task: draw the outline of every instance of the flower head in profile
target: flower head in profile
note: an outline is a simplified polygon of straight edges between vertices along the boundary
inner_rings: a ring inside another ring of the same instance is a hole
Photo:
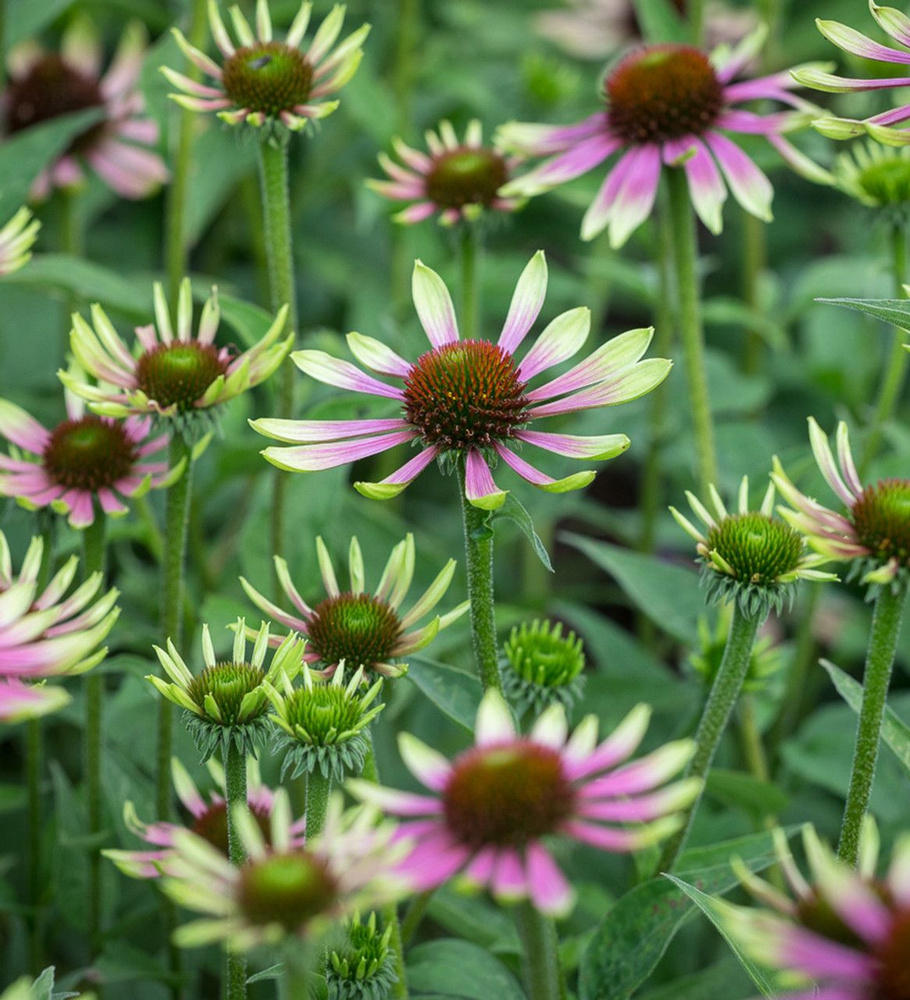
[[[233,816],[249,860],[241,869],[231,865],[227,857],[200,836],[187,831],[177,832],[164,889],[179,905],[210,916],[177,929],[174,938],[179,945],[192,947],[222,940],[231,951],[242,951],[261,945],[275,945],[289,938],[320,938],[341,916],[380,907],[408,891],[406,881],[389,874],[403,847],[391,843],[395,827],[387,823],[376,825],[374,812],[360,808],[342,812],[341,795],[330,798],[324,829],[303,848],[293,844],[291,813],[286,790],[276,791],[267,840],[251,816],[240,808]]]
[[[693,511],[704,524],[704,529],[697,528],[673,506],[669,508],[677,522],[697,543],[696,550],[703,567],[702,580],[711,601],[718,603],[734,600],[746,616],[766,615],[770,608],[780,611],[784,604],[791,605],[795,594],[794,583],[799,579],[826,580],[837,579],[833,574],[820,571],[816,567],[829,561],[829,557],[806,552],[806,538],[799,530],[773,517],[774,485],[769,484],[759,511],[749,508],[748,477],[743,477],[739,488],[737,512],[730,514],[713,484],[709,488],[711,510],[687,490],[686,496]]]
[[[399,677],[408,667],[399,660],[426,647],[442,629],[456,621],[468,608],[467,602],[417,628],[417,623],[435,608],[448,589],[456,568],[455,559],[449,560],[426,591],[406,613],[400,609],[411,585],[415,567],[415,546],[411,533],[392,550],[375,592],[366,591],[363,557],[357,537],[352,537],[349,550],[349,589],[341,590],[331,558],[321,537],[316,540],[318,562],[326,597],[311,606],[301,597],[291,578],[286,560],[275,556],[276,575],[293,611],[287,611],[267,598],[242,577],[240,581],[249,598],[265,615],[300,634],[307,641],[303,659],[325,677],[331,677],[343,661],[351,671],[362,667],[371,680],[374,673],[387,677]],[[273,645],[280,641],[277,636],[271,638]]]
[[[117,418],[133,415],[152,415],[173,424],[183,433],[198,436],[199,424],[208,429],[214,420],[213,410],[268,378],[277,369],[293,345],[294,333],[280,339],[286,323],[287,307],[282,308],[262,340],[240,354],[214,344],[221,317],[215,289],[203,308],[197,331],[193,332],[193,307],[190,280],[185,279],[180,286],[176,330],[172,324],[164,288],[157,282],[154,286],[155,324],[135,328],[139,351],[133,352],[127,346],[99,305],[92,306],[92,325],[75,313],[70,345],[79,364],[98,384],[62,371],[57,374],[67,388],[88,401],[93,412]]]
[[[487,210],[510,212],[519,206],[520,200],[499,197],[498,191],[509,179],[518,159],[505,157],[494,149],[484,146],[481,122],[475,119],[468,124],[463,141],[459,140],[450,122],[442,121],[437,132],[431,130],[426,133],[427,154],[408,146],[400,139],[393,140],[393,146],[404,167],[383,153],[378,158],[390,180],[368,180],[366,185],[389,199],[414,202],[393,218],[400,223],[417,223],[437,213],[441,224],[452,225],[463,220],[476,220]]]
[[[263,667],[269,646],[269,626],[265,623],[253,634],[254,645],[250,659],[246,659],[246,632],[243,619],[237,619],[231,659],[219,659],[216,655],[208,626],[203,624],[202,637],[204,668],[197,676],[191,672],[169,638],[166,651],[156,646],[155,651],[170,683],[154,675],[146,677],[163,696],[185,710],[184,720],[205,761],[220,747],[225,753],[232,742],[245,756],[254,756],[271,730],[267,717],[269,703],[266,682],[273,683],[283,674],[294,678],[303,663],[303,644],[294,632],[287,636],[276,649],[267,672]]]
[[[370,376],[354,365],[317,350],[296,351],[291,357],[303,372],[329,385],[396,401],[400,417],[338,421],[262,419],[251,422],[257,431],[293,446],[267,448],[262,454],[281,469],[309,472],[343,465],[408,442],[420,450],[382,482],[354,484],[363,495],[381,500],[397,495],[437,458],[449,467],[464,462],[466,498],[475,506],[493,510],[504,503],[507,494],[494,483],[490,465],[501,461],[533,485],[554,493],[586,487],[596,472],[581,471],[562,479],[552,479],[517,453],[525,445],[576,459],[606,460],[624,452],[630,443],[624,434],[585,437],[529,429],[537,419],[623,403],[647,393],[667,377],[672,362],[662,359],[640,360],[650,343],[653,329],[636,329],[613,338],[569,370],[533,387],[531,383],[543,372],[572,358],[584,344],[590,330],[590,311],[582,307],[565,312],[551,322],[521,359],[516,354],[542,309],[547,284],[547,266],[540,250],[522,272],[498,342],[482,339],[461,340],[451,298],[442,278],[418,261],[413,274],[413,298],[418,316],[432,347],[413,364],[382,342],[353,332],[347,338],[352,353],[368,369],[401,382],[400,387]]]
[[[32,258],[31,249],[37,239],[37,235],[41,225],[40,221],[36,220],[29,209],[22,206],[0,230],[0,276],[12,273],[23,267]]]
[[[837,157],[832,171],[837,188],[863,205],[875,210],[876,218],[881,217],[894,225],[904,225],[910,217],[910,147],[897,148],[881,145],[872,141],[852,144],[848,151]]]
[[[564,913],[572,906],[573,892],[542,840],[560,834],[609,852],[630,852],[652,844],[679,828],[678,812],[694,800],[701,786],[701,779],[685,779],[666,786],[667,780],[680,771],[693,752],[692,741],[673,742],[633,762],[625,763],[642,741],[651,711],[644,705],[637,706],[605,741],[597,743],[597,717],[589,715],[570,736],[563,706],[553,705],[540,716],[527,737],[517,734],[508,706],[500,694],[491,688],[480,703],[475,730],[476,745],[450,761],[409,734],[399,736],[399,747],[406,765],[432,795],[406,793],[359,780],[347,782],[354,794],[394,815],[408,817],[399,828],[399,837],[413,837],[416,843],[400,868],[420,891],[440,885],[459,872],[471,884],[488,887],[494,895],[506,901],[528,897],[541,912]]]
[[[0,434],[12,443],[11,455],[0,455],[0,495],[13,497],[26,508],[35,509],[51,506],[57,512],[66,514],[72,528],[85,528],[93,523],[97,508],[112,518],[129,513],[126,501],[143,496],[150,489],[168,488],[183,473],[183,464],[170,469],[166,460],[167,435],[151,436],[151,419],[133,416],[122,421],[85,413],[85,401],[66,391],[67,418],[49,431],[21,408],[0,398]]]
[[[784,138],[784,134],[803,125],[818,109],[789,92],[796,85],[787,72],[736,83],[734,79],[757,53],[765,34],[757,30],[734,49],[720,48],[710,56],[691,46],[675,44],[649,45],[632,51],[608,73],[604,89],[605,109],[574,125],[558,126],[512,123],[499,129],[498,145],[523,157],[543,157],[546,161],[503,187],[503,196],[539,194],[583,174],[619,154],[584,217],[580,234],[587,241],[608,227],[611,245],[619,248],[652,212],[662,167],[684,169],[693,206],[705,225],[715,234],[722,230],[722,208],[729,188],[745,210],[769,222],[773,190],[765,174],[726,133],[762,134],[791,166],[818,182],[829,183],[831,178]],[[770,99],[790,109],[762,115],[736,105]]]
[[[781,508],[781,513],[791,525],[806,535],[812,547],[829,560],[852,561],[850,576],[861,576],[862,582],[877,585],[890,585],[910,573],[910,479],[886,479],[865,487],[861,482],[851,452],[847,424],[840,422],[836,434],[837,460],[825,434],[815,420],[809,417],[809,428],[812,451],[822,475],[844,506],[843,514],[829,509],[799,491],[787,476],[779,460],[775,457],[772,479],[791,509]]]
[[[503,649],[502,668],[501,672],[504,692],[509,703],[514,707],[519,718],[528,713],[536,718],[551,704],[560,703],[569,714],[572,708],[583,696],[585,656],[581,639],[571,630],[564,636],[562,623],[536,620],[513,627]]]
[[[69,697],[63,689],[33,683],[49,677],[81,674],[91,669],[104,659],[108,650],[99,647],[117,620],[119,609],[115,607],[118,591],[114,589],[102,594],[103,575],[99,572],[93,574],[66,597],[78,571],[79,559],[73,555],[43,588],[38,585],[45,542],[40,537],[32,538],[18,574],[14,573],[10,551],[5,535],[0,531],[0,604],[2,611],[0,626],[0,721],[18,721],[55,711],[67,703]]]
[[[166,67],[162,69],[169,82],[182,93],[171,95],[178,104],[192,111],[212,112],[229,124],[302,131],[309,122],[329,116],[340,102],[325,99],[343,88],[354,75],[362,59],[362,45],[371,27],[364,25],[335,46],[345,17],[345,6],[336,4],[319,27],[305,52],[300,47],[309,25],[312,3],[302,3],[283,42],[274,38],[268,0],[256,0],[255,33],[237,5],[229,10],[237,44],[233,41],[221,17],[216,0],[209,0],[208,10],[210,30],[222,57],[221,65],[190,44],[177,29],[173,29],[177,41],[187,58],[212,81],[204,84]]]
[[[871,820],[864,828],[859,870],[839,861],[809,825],[803,828],[803,842],[810,870],[808,881],[799,871],[788,848],[785,835],[779,830],[775,837],[780,870],[784,871],[791,895],[780,890],[737,864],[737,873],[747,889],[765,908],[749,908],[720,903],[720,918],[726,933],[755,961],[784,974],[786,984],[798,992],[782,994],[788,1000],[904,1000],[910,993],[907,958],[910,953],[910,836],[904,834],[895,844],[889,869],[883,878],[877,877],[878,837]]]
[[[9,136],[62,115],[97,108],[101,118],[76,137],[58,159],[35,180],[31,192],[32,199],[45,199],[53,187],[70,187],[82,183],[85,163],[119,196],[132,199],[146,198],[170,177],[162,158],[150,148],[158,142],[158,126],[153,119],[145,116],[138,80],[146,52],[146,32],[139,21],[131,23],[125,30],[118,49],[106,73],[102,73],[102,55],[100,33],[87,16],[73,18],[63,35],[60,52],[47,52],[30,43],[14,49],[9,58],[9,82],[3,97],[5,134]]]
[[[206,764],[218,788],[217,792],[203,795],[183,765],[175,756],[171,762],[173,784],[189,818],[189,829],[228,858],[228,828],[224,769],[212,758]],[[103,852],[123,873],[136,878],[157,878],[168,872],[168,861],[173,855],[176,834],[185,830],[186,826],[166,821],[147,824],[139,819],[133,803],[129,801],[124,804],[123,818],[126,828],[150,846],[152,850],[107,850]],[[263,784],[256,759],[247,758],[247,802],[250,814],[268,844],[270,839],[270,820],[274,805],[274,792]],[[304,843],[305,819],[301,818],[290,825],[289,831],[291,847],[302,847]]]
[[[895,64],[904,68],[910,61],[910,17],[893,7],[882,6],[869,0],[870,11],[881,29],[903,48],[894,48],[874,41],[853,28],[832,20],[815,19],[820,32],[841,50],[864,59]],[[813,121],[811,126],[827,137],[841,140],[866,135],[886,145],[899,146],[910,144],[910,130],[893,127],[910,119],[910,104],[904,104],[866,119],[857,120],[828,116]],[[860,79],[840,77],[812,67],[804,67],[793,71],[794,78],[803,85],[820,91],[839,93],[885,90],[910,86],[910,77]]]

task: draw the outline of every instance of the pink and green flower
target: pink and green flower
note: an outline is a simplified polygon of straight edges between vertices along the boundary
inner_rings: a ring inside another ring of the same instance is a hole
[[[611,852],[632,852],[654,843],[680,828],[679,812],[694,800],[702,784],[697,778],[665,783],[687,763],[694,745],[687,740],[670,743],[635,761],[626,764],[644,737],[651,710],[640,704],[605,741],[597,742],[597,717],[590,715],[569,735],[564,707],[554,704],[539,717],[527,737],[517,733],[508,705],[496,690],[488,690],[478,710],[475,732],[476,745],[451,761],[407,733],[399,737],[399,749],[408,768],[431,794],[403,792],[358,780],[347,783],[356,796],[404,819],[396,835],[416,843],[399,868],[419,891],[434,888],[459,873],[468,884],[488,888],[498,898],[511,901],[528,897],[540,911],[562,915],[572,907],[574,893],[543,840],[551,836],[561,836]]]
[[[352,354],[367,368],[400,384],[379,380],[356,366],[317,350],[296,351],[291,357],[303,372],[328,385],[394,401],[401,415],[380,419],[316,420],[258,419],[251,425],[262,434],[292,445],[266,448],[262,454],[277,467],[290,471],[311,472],[343,465],[406,444],[418,449],[415,455],[379,483],[354,483],[367,498],[384,499],[398,495],[434,460],[465,462],[467,499],[477,507],[492,509],[502,506],[507,494],[494,481],[490,467],[500,460],[537,488],[558,493],[582,488],[593,480],[595,471],[582,471],[561,479],[550,478],[518,453],[525,446],[576,459],[603,461],[625,452],[630,440],[623,433],[588,437],[530,429],[536,420],[621,403],[640,397],[662,382],[673,365],[666,359],[642,359],[654,330],[636,329],[614,337],[572,368],[538,385],[531,384],[544,372],[572,358],[586,341],[590,328],[590,311],[580,306],[555,318],[520,360],[517,353],[542,309],[547,285],[547,268],[542,250],[537,252],[521,274],[498,342],[482,339],[461,340],[451,296],[439,275],[417,261],[412,284],[415,309],[432,347],[412,364],[379,340],[352,332],[347,338]]]

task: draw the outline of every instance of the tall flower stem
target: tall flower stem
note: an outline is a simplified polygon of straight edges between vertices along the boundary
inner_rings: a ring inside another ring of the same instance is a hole
[[[479,325],[478,259],[480,252],[480,236],[478,226],[470,222],[465,222],[461,228],[462,305],[461,314],[462,339],[476,339]]]
[[[882,427],[892,416],[904,385],[909,354],[903,347],[907,334],[902,328],[894,327],[891,348],[883,370],[882,379],[860,462],[860,475],[864,472],[880,447]],[[903,225],[895,223],[891,230],[892,269],[896,297],[904,297],[903,285],[906,279],[907,261],[907,235]]]
[[[286,304],[289,306],[288,327],[296,332],[298,319],[291,230],[288,160],[288,144],[286,139],[264,139],[259,146],[260,179],[270,283],[272,309],[277,310]],[[288,478],[281,470],[276,470],[274,479],[271,524],[271,552],[279,556],[284,550],[284,525]],[[279,387],[279,416],[284,419],[291,417],[293,407],[294,365],[284,364]]]
[[[858,860],[861,829],[870,798],[876,768],[882,724],[890,680],[905,607],[908,587],[899,577],[895,587],[883,585],[876,600],[865,665],[863,693],[849,787],[838,849],[838,857],[846,863],[855,866]]]
[[[670,223],[673,243],[677,285],[680,331],[690,400],[697,464],[699,486],[703,490],[718,480],[713,426],[705,365],[704,342],[696,267],[697,250],[695,221],[684,171],[680,168],[672,168],[665,171],[669,195]]]
[[[86,707],[84,738],[84,761],[89,832],[92,842],[89,858],[88,930],[92,954],[98,954],[101,942],[101,910],[102,906],[100,845],[97,840],[102,828],[101,759],[103,698],[104,694],[104,678],[97,668],[87,675],[85,685]],[[86,579],[96,572],[105,572],[105,550],[106,516],[96,501],[94,522],[83,531],[83,574]]]
[[[293,947],[289,945],[285,952],[284,974],[279,982],[279,1000],[310,1000],[314,995],[315,982],[310,962],[314,957],[311,950],[296,943]]]
[[[182,610],[183,605],[186,543],[188,531],[193,465],[192,449],[179,432],[173,432],[169,447],[169,459],[171,468],[185,460],[186,464],[181,478],[168,489],[166,501],[166,521],[162,589],[163,593],[162,630],[164,640],[171,639],[179,649],[183,622]],[[159,702],[158,751],[157,764],[157,811],[160,819],[167,819],[170,813],[171,795],[170,769],[173,714],[172,703],[163,697]]]
[[[230,739],[224,761],[227,814],[228,849],[230,863],[237,867],[241,867],[246,859],[243,843],[236,828],[235,811],[236,807],[247,808],[247,775],[245,754],[239,749],[234,741]],[[228,951],[226,959],[226,975],[224,995],[227,1000],[246,1000],[247,963],[243,953]]]
[[[456,472],[459,482],[462,506],[473,651],[478,674],[485,690],[492,688],[501,691],[502,685],[499,667],[495,623],[493,567],[493,533],[487,522],[488,513],[472,505],[466,496],[464,463],[460,462]]]
[[[44,967],[43,919],[41,893],[42,884],[41,859],[42,827],[41,780],[43,764],[43,723],[39,717],[28,721],[25,726],[25,755],[27,798],[28,835],[27,852],[27,875],[29,891],[29,904],[32,909],[29,921],[29,952],[30,972],[37,977]]]
[[[767,265],[766,223],[744,210],[741,214],[743,230],[742,243],[743,252],[742,265],[743,273],[742,277],[743,297],[745,302],[754,313],[758,314],[761,307],[761,279]],[[756,329],[752,328],[747,331],[746,342],[742,360],[742,369],[745,374],[755,374],[760,369],[763,346],[763,339]]]
[[[517,903],[514,909],[514,918],[523,946],[523,970],[528,1000],[560,1000],[562,993],[557,947],[557,937],[552,920],[539,913],[529,901]]]
[[[693,45],[697,47],[701,46],[702,42],[704,11],[704,0],[689,0],[686,7],[688,20],[690,38]]]
[[[307,839],[320,833],[324,827],[329,797],[332,785],[331,776],[325,776],[318,771],[314,770],[307,775],[306,812],[306,833]]]
[[[764,614],[747,617],[736,603],[724,653],[701,717],[695,736],[696,747],[685,773],[686,777],[705,778],[727,726],[729,719],[739,697],[747,674],[758,629],[764,619]],[[689,808],[683,826],[666,842],[658,864],[658,872],[671,872],[686,842],[700,799],[700,795]]]
[[[189,181],[192,162],[192,146],[198,117],[195,112],[184,109],[180,111],[176,145],[173,158],[173,172],[166,203],[165,230],[165,265],[168,294],[171,305],[175,307],[180,283],[186,274],[189,251],[185,236],[185,221],[189,190]],[[188,41],[193,47],[204,48],[206,39],[206,0],[190,0],[192,12],[188,33]],[[191,63],[184,72],[195,81],[201,80],[201,71]]]

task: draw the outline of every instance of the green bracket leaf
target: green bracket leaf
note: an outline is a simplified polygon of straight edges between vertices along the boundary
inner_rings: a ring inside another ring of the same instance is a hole
[[[510,491],[501,507],[495,511],[492,518],[493,522],[501,518],[506,518],[517,524],[532,546],[536,554],[548,571],[554,572],[550,558],[540,538],[535,531],[531,517],[527,510]]]
[[[862,299],[846,298],[818,298],[814,300],[820,303],[840,306],[864,313],[882,321],[910,332],[910,300],[896,299]]]

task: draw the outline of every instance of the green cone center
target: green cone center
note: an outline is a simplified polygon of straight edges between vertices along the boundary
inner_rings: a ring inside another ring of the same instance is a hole
[[[179,412],[185,412],[194,408],[215,380],[227,372],[228,362],[219,356],[219,351],[212,345],[195,341],[162,344],[138,358],[136,373],[138,388],[163,408],[175,406]]]
[[[265,714],[269,704],[263,692],[262,704],[251,713],[249,707],[241,714],[242,703],[246,695],[260,688],[265,675],[262,670],[247,663],[225,663],[206,668],[188,685],[187,694],[193,702],[206,712],[206,718],[210,715],[205,703],[207,695],[211,697],[220,712],[221,720],[215,717],[210,720],[225,725],[247,723]]]
[[[461,148],[436,156],[426,179],[426,197],[438,206],[457,209],[469,204],[477,204],[489,207],[495,199],[497,191],[506,183],[508,176],[504,159],[494,151],[482,148]]]
[[[287,698],[286,705],[289,724],[306,736],[307,742],[317,746],[329,746],[342,741],[356,731],[365,712],[360,700],[356,695],[348,696],[342,686],[326,683],[315,683],[311,688],[298,688]]]
[[[256,925],[280,924],[289,932],[296,930],[313,918],[331,909],[337,898],[337,884],[321,859],[303,849],[252,861],[241,872],[238,894],[239,907],[248,921]]]
[[[910,159],[897,155],[894,159],[873,163],[861,170],[857,177],[857,184],[866,195],[881,205],[903,205],[910,202]]]
[[[224,64],[222,81],[226,95],[239,107],[275,118],[283,111],[292,111],[294,107],[306,103],[310,95],[313,81],[313,69],[299,50],[278,42],[269,42],[250,47],[240,47]]]
[[[562,624],[535,621],[530,625],[526,624],[513,628],[504,650],[512,669],[527,681],[545,687],[560,687],[571,683],[583,671],[585,659],[581,641],[570,631],[567,637],[562,635]]]
[[[77,420],[66,421],[57,426],[51,434],[43,453],[43,465],[52,482],[69,489],[77,489],[96,493],[102,489],[109,489],[133,471],[137,457],[137,450],[122,424],[90,415]]]
[[[885,563],[895,558],[901,567],[910,567],[910,481],[893,479],[879,481],[876,485],[867,487],[853,506],[851,516],[859,541],[878,559]]]
[[[361,666],[368,668],[387,662],[393,655],[394,649],[403,630],[397,613],[385,602],[369,594],[345,592],[334,597],[327,598],[315,607],[307,629],[309,643],[325,664],[334,664],[344,660],[349,670],[355,670]]]
[[[757,585],[771,585],[798,568],[804,549],[804,538],[791,527],[759,512],[752,512],[727,517],[709,531],[707,537],[708,548],[716,553],[729,565],[736,581]]]

